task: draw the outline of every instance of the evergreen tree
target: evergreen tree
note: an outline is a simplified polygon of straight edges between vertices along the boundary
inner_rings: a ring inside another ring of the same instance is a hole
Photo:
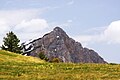
[[[7,36],[3,38],[3,46],[2,44],[1,49],[13,52],[17,53],[21,53],[21,49],[19,45],[20,40],[19,40],[15,34],[11,31],[5,35],[7,35]]]

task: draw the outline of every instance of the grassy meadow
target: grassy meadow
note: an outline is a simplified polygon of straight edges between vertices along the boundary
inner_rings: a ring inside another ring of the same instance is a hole
[[[120,65],[118,64],[87,64],[81,63],[77,64],[71,63],[49,63],[44,61],[37,58],[32,57],[28,56],[24,56],[14,53],[13,53],[6,51],[0,50],[0,80],[120,80]]]

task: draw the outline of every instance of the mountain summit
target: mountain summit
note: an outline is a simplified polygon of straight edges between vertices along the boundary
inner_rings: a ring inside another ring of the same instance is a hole
[[[38,54],[42,52],[42,54],[43,52],[48,59],[49,57],[49,60],[52,60],[54,58],[59,58],[62,62],[66,62],[81,63],[79,62],[84,63],[106,63],[103,58],[98,55],[98,53],[97,53],[93,50],[86,48],[82,47],[81,43],[77,42],[73,39],[68,36],[64,30],[59,27],[57,27],[53,29],[54,30],[47,34],[46,34],[41,38],[39,38],[35,40],[27,42],[28,43],[23,43],[24,54],[30,55],[31,56],[38,57]]]

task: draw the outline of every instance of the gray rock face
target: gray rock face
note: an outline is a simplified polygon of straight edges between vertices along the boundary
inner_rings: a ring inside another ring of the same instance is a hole
[[[38,53],[43,52],[45,53],[43,54],[47,55],[45,56],[49,58],[49,60],[52,60],[54,58],[59,58],[62,62],[66,62],[81,63],[79,62],[84,63],[106,63],[96,52],[87,48],[83,48],[81,44],[82,43],[77,42],[68,36],[61,28],[57,27],[55,28],[54,29],[54,30],[47,34],[46,34],[41,38],[34,40],[30,42],[29,43],[29,44],[23,46],[25,46],[32,45],[34,48],[35,49],[31,48],[33,49],[29,48],[32,50],[25,49],[27,50],[23,52],[27,52],[27,54],[31,56],[38,57]]]

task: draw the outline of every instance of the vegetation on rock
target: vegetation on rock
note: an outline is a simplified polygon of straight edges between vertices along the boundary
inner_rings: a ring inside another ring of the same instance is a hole
[[[50,60],[45,56],[44,52],[40,52],[38,55],[40,59],[47,61]]]
[[[61,62],[59,58],[54,58],[49,62],[57,63]]]

